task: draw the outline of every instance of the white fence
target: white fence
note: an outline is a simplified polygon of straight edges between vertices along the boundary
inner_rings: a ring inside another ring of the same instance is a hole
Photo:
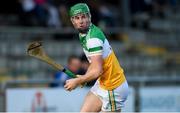
[[[80,109],[84,99],[86,95],[89,90],[89,88],[77,88],[77,89],[70,92],[64,90],[64,88],[12,88],[6,90],[6,111],[9,112],[79,112]],[[134,99],[134,89],[132,88],[130,88],[130,93],[128,99],[125,104],[125,108],[122,110],[125,112],[131,112],[135,111]]]

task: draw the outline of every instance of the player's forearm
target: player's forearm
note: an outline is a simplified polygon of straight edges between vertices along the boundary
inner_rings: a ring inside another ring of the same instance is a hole
[[[81,76],[80,79],[80,84],[87,83],[88,82],[96,79],[101,75],[102,71],[102,66],[101,65],[99,66],[90,65],[85,75]]]

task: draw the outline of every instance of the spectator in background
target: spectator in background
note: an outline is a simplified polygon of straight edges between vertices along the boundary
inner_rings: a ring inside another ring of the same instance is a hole
[[[153,0],[153,14],[155,17],[164,18],[165,18],[165,11],[168,10],[168,0]]]
[[[177,7],[177,0],[170,0],[170,6],[173,10],[174,13],[176,13]]]
[[[38,20],[38,24],[41,26],[47,26],[48,14],[48,9],[47,11],[48,7],[48,1],[46,0],[34,0],[35,4],[36,4],[35,11],[36,16]]]
[[[151,9],[152,11],[152,0],[130,0],[130,10],[132,18],[131,25],[133,27],[141,28],[146,29],[149,27],[149,22],[151,12],[152,13]]]
[[[32,0],[18,0],[19,4],[20,4],[19,13],[20,24],[24,26],[30,26],[35,25],[36,22],[37,24],[37,18],[35,16],[35,9],[36,5],[34,1]]]
[[[59,15],[62,22],[62,27],[67,27],[71,26],[71,22],[69,21],[69,17],[68,13],[67,8],[64,4],[61,4],[59,7]]]
[[[101,17],[101,15],[99,9],[101,5],[102,1],[101,3],[99,0],[95,2],[91,0],[89,0],[88,3],[89,4],[90,4],[91,11],[92,15],[92,17],[96,17],[97,18],[92,18],[92,22],[97,25],[99,24]]]
[[[48,4],[47,7],[48,12],[48,16],[47,25],[50,27],[55,27],[56,28],[61,27],[61,21],[59,17],[59,13],[57,7],[56,7],[53,5],[52,4]]]
[[[23,26],[47,26],[48,20],[48,15],[50,12],[50,16],[55,16],[53,15],[52,14],[52,7],[50,7],[49,3],[45,0],[18,0],[18,3],[19,1],[21,7],[20,8],[19,14],[20,22]]]
[[[115,27],[117,25],[115,13],[116,13],[114,9],[113,11],[113,9],[109,4],[103,3],[99,6],[100,15],[100,19],[99,23],[98,23],[100,27],[106,29],[104,28],[111,27]]]
[[[68,63],[66,68],[73,72],[73,73],[78,74],[79,70],[81,66],[81,62],[79,58],[80,57],[74,56],[76,55],[71,55],[68,59]],[[50,87],[54,87],[63,86],[66,80],[70,78],[69,76],[64,73],[60,71],[56,72],[53,76],[54,80],[56,81],[52,83],[51,82]]]

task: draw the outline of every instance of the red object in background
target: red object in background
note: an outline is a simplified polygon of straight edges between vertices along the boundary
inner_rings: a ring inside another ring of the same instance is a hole
[[[34,0],[34,1],[37,5],[41,5],[47,2],[45,1],[47,0]]]
[[[31,112],[47,112],[47,108],[44,96],[43,95],[41,92],[37,92],[36,94],[35,92],[35,96],[32,103]]]

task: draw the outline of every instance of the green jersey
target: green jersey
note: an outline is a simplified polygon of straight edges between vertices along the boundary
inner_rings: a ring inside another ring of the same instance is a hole
[[[115,88],[117,87],[125,81],[125,77],[123,71],[123,70],[120,66],[118,61],[114,53],[109,44],[109,43],[104,34],[99,28],[92,24],[91,23],[89,30],[87,34],[79,34],[80,41],[83,48],[84,52],[90,63],[91,63],[91,61],[90,56],[101,55],[102,55],[103,61],[103,70],[102,75],[104,76],[100,76],[99,79],[100,85],[102,88],[110,90]]]

